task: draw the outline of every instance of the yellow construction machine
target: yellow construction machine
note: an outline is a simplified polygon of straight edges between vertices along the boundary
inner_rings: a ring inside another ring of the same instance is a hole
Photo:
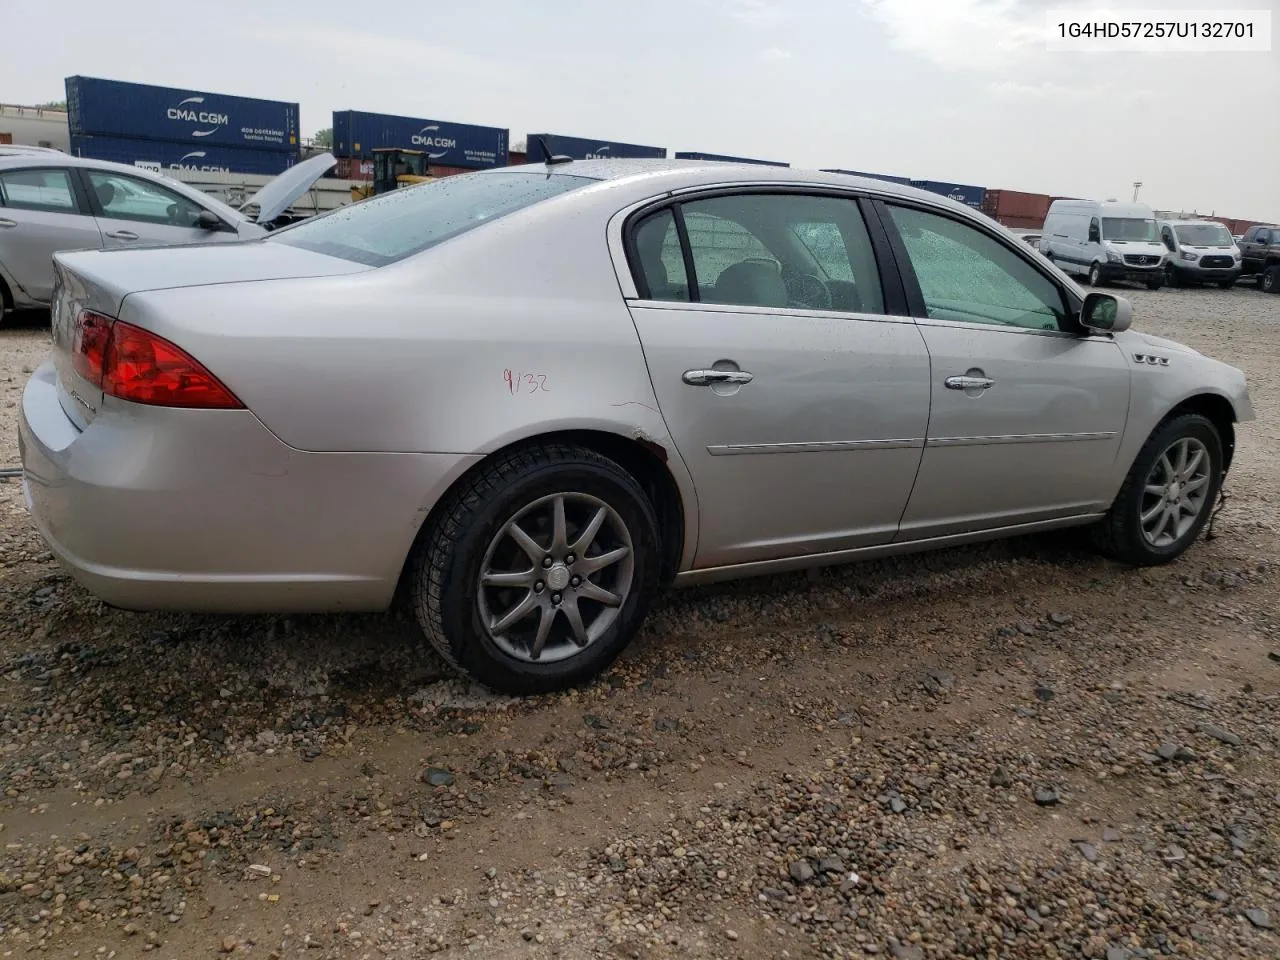
[[[352,186],[351,193],[353,202],[394,190],[402,186],[408,186],[436,179],[429,174],[427,156],[424,151],[398,148],[377,148],[373,152],[374,170],[373,180],[360,185]]]

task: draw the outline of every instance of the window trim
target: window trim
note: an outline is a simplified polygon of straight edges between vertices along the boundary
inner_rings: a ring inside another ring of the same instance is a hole
[[[48,164],[37,164],[32,166],[7,167],[0,171],[0,176],[10,174],[37,171],[58,171],[66,176],[74,205],[69,209],[34,209],[27,207],[15,207],[0,202],[0,209],[46,214],[78,216],[87,216],[86,199],[75,168]]]
[[[877,198],[863,191],[842,189],[835,185],[751,183],[687,188],[638,203],[624,214],[621,226],[622,248],[626,268],[636,292],[635,298],[623,291],[624,300],[641,302],[647,307],[658,305],[668,308],[708,310],[715,308],[715,312],[756,312],[801,317],[831,317],[897,319],[911,319],[908,296],[886,233],[872,205]],[[739,196],[748,194],[797,195],[851,202],[856,205],[868,236],[884,302],[883,313],[791,308],[774,308],[706,303],[701,300],[682,208],[684,203],[725,196]],[[684,302],[654,300],[649,298],[635,241],[636,226],[647,217],[665,208],[672,208],[681,244],[690,299]]]
[[[980,223],[965,217],[955,215],[952,211],[908,198],[896,198],[886,201],[877,198],[874,202],[883,229],[888,231],[891,246],[906,289],[912,317],[920,324],[943,326],[957,326],[967,329],[979,328],[1007,333],[1079,339],[1084,338],[1111,339],[1111,335],[1089,330],[1079,323],[1079,315],[1084,301],[1034,259],[1035,251],[1024,243],[1025,250],[1020,250],[997,233],[987,229]],[[888,206],[899,206],[939,217],[973,229],[1012,253],[1044,278],[1059,292],[1066,315],[1067,329],[1046,330],[970,321],[944,320],[929,317],[922,290],[903,240]]]

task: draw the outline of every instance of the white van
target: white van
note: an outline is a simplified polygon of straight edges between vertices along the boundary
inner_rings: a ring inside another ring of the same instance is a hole
[[[1169,252],[1166,268],[1166,280],[1170,286],[1181,286],[1187,282],[1200,283],[1213,282],[1223,289],[1231,287],[1242,272],[1242,256],[1236,241],[1224,225],[1215,221],[1197,220],[1181,220],[1159,222],[1161,240]]]
[[[1153,210],[1144,204],[1101,201],[1059,199],[1053,202],[1046,218],[1039,250],[1065,272],[1085,276],[1092,286],[1104,281],[1124,279],[1145,283],[1149,289],[1157,289],[1164,283],[1167,252],[1162,244]]]

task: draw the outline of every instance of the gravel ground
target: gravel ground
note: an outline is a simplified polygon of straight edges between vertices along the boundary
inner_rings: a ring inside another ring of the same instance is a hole
[[[414,630],[403,617],[208,617],[128,614],[105,609],[62,574],[27,521],[19,483],[0,479],[0,956],[81,957],[683,957],[1280,958],[1280,298],[1239,290],[1130,291],[1142,327],[1243,366],[1260,419],[1244,428],[1217,534],[1170,567],[1136,572],[1096,558],[1073,536],[1044,537],[674,594],[662,600],[642,638],[599,683],[580,692],[516,701],[462,686],[414,646]],[[14,412],[22,384],[48,347],[39,319],[0,329],[0,467],[17,463]]]

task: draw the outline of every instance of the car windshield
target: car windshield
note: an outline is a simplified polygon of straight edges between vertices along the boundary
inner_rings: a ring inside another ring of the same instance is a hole
[[[559,174],[505,172],[461,174],[393,191],[290,226],[269,235],[268,242],[277,242],[378,267],[398,261],[486,223],[538,202],[597,181],[592,178]]]
[[[1158,242],[1158,233],[1155,219],[1123,218],[1102,218],[1102,238],[1109,240]]]
[[[1228,247],[1232,245],[1232,238],[1225,226],[1214,223],[1177,225],[1174,230],[1180,243],[1185,246],[1203,246]]]

